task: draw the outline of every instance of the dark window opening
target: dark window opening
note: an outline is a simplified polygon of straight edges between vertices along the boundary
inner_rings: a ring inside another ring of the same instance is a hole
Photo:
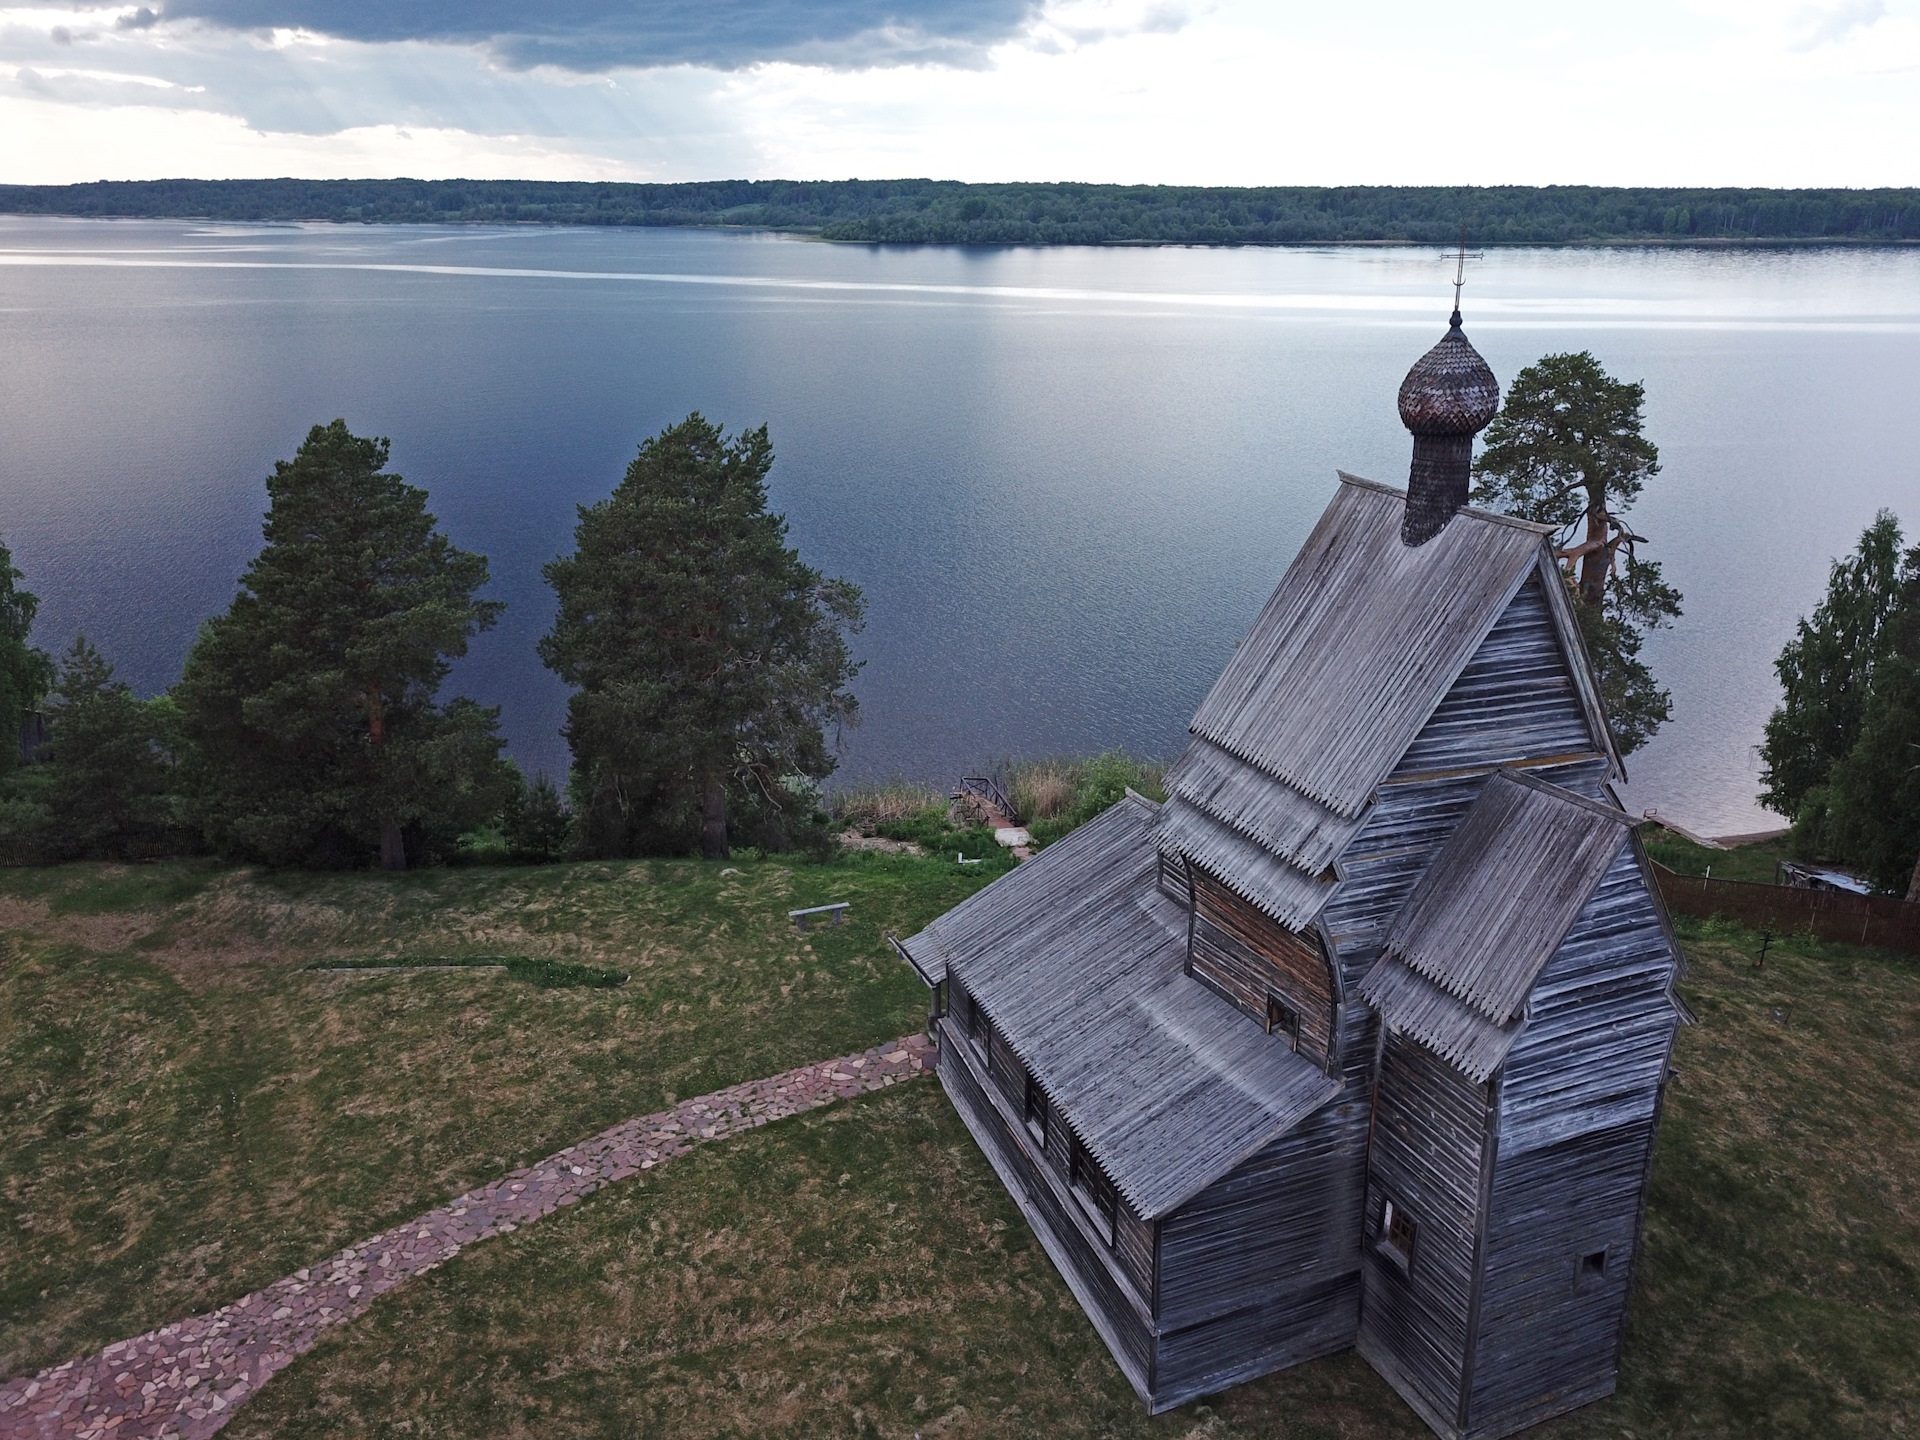
[[[1609,1250],[1604,1248],[1585,1254],[1579,1259],[1576,1271],[1576,1284],[1581,1287],[1604,1281],[1608,1273]]]
[[[1276,995],[1269,993],[1266,1008],[1266,1027],[1269,1034],[1284,1036],[1295,1050],[1299,1048],[1300,1016],[1297,1010],[1290,1007]]]
[[[1403,1207],[1389,1199],[1384,1202],[1381,1223],[1380,1250],[1404,1269],[1410,1269],[1418,1227]]]
[[[1025,1083],[1024,1118],[1027,1129],[1044,1149],[1046,1142],[1047,1118],[1048,1103],[1044,1092],[1030,1074]]]
[[[930,1014],[931,1018],[938,1019],[948,1015],[948,1003],[947,982],[943,980],[933,985]]]
[[[1071,1190],[1083,1210],[1092,1221],[1108,1245],[1114,1244],[1118,1200],[1116,1188],[1076,1138],[1072,1145],[1069,1165]]]
[[[981,1056],[985,1058],[988,1052],[991,1021],[975,997],[969,994],[967,998],[966,1015],[968,1036]]]

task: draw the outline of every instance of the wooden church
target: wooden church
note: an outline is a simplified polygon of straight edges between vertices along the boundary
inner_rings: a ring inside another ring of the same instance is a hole
[[[1447,335],[1407,375],[1398,402],[1415,444],[1406,491],[1343,475],[1331,503],[1195,717],[1162,806],[1132,795],[899,944],[934,996],[931,1021],[944,1088],[1132,1385],[1155,1413],[1287,1365],[1355,1346],[1441,1436],[1499,1437],[1613,1391],[1672,1039],[1686,1011],[1672,990],[1682,960],[1634,829],[1608,785],[1623,774],[1545,527],[1465,507],[1472,442],[1498,408],[1496,379],[1461,331],[1457,308]]]

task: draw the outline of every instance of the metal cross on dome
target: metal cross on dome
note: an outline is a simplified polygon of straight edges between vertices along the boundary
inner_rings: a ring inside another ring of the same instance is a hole
[[[1454,282],[1455,296],[1451,324],[1457,326],[1461,323],[1460,304],[1461,291],[1464,281],[1464,265],[1466,257],[1465,244],[1467,228],[1464,222],[1461,228],[1456,271],[1456,278]]]

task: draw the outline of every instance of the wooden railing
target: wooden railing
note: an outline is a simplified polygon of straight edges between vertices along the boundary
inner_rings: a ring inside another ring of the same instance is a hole
[[[1014,805],[999,782],[991,777],[972,776],[961,779],[959,791],[953,796],[954,801],[966,808],[975,811],[984,822],[988,810],[994,811],[1011,823],[1017,823],[1018,817]]]
[[[1700,918],[1723,917],[1756,929],[1771,930],[1779,934],[1807,934],[1822,939],[1893,949],[1920,955],[1920,904],[1879,896],[1865,896],[1842,891],[1805,888],[1682,875],[1656,863],[1653,867],[1662,895],[1671,911]]]

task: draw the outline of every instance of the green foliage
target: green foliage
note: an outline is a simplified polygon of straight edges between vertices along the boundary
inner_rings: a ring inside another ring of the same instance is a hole
[[[1613,379],[1589,352],[1547,355],[1515,376],[1475,466],[1474,502],[1560,529],[1559,550],[1568,562],[1568,584],[1616,744],[1624,755],[1642,746],[1671,715],[1671,699],[1639,656],[1646,634],[1681,615],[1681,593],[1663,580],[1659,563],[1639,558],[1636,547],[1646,542],[1622,518],[1659,468],[1657,447],[1643,435],[1644,386]]]
[[[1585,602],[1575,587],[1568,587],[1588,655],[1592,661],[1610,730],[1622,754],[1630,753],[1644,744],[1671,715],[1671,694],[1659,686],[1651,670],[1639,657],[1646,633],[1679,613],[1679,593],[1659,580],[1659,565],[1627,559],[1623,572],[1598,608]],[[1636,617],[1650,613],[1658,618],[1648,622]]]
[[[62,658],[56,687],[47,714],[50,735],[47,785],[40,799],[49,813],[41,844],[47,859],[131,859],[180,850],[186,837],[180,833],[172,791],[174,738],[179,712],[169,696],[141,702],[125,683],[113,680],[113,668],[81,634]]]
[[[964,822],[956,825],[945,802],[922,809],[909,816],[882,822],[873,827],[874,833],[887,839],[918,844],[929,854],[952,863],[959,856],[988,861],[988,868],[996,871],[1012,867],[1011,853],[999,846],[990,827]]]
[[[37,596],[17,587],[22,573],[13,565],[10,551],[0,543],[0,776],[16,767],[21,759],[18,741],[26,713],[38,704],[53,679],[53,665],[46,653],[27,643],[39,604]]]
[[[52,778],[48,766],[22,765],[0,776],[0,865],[32,865],[42,861],[44,837],[51,818],[43,798]]]
[[[1785,858],[1788,849],[1785,836],[1725,849],[1707,848],[1654,824],[1642,829],[1642,839],[1649,858],[1670,870],[1683,875],[1704,876],[1711,872],[1712,878],[1766,884],[1777,883],[1779,862]]]
[[[502,817],[502,829],[514,859],[534,863],[547,863],[565,858],[571,851],[573,840],[573,815],[556,787],[544,771],[529,782],[523,782],[513,793]]]
[[[609,499],[580,510],[575,552],[544,567],[560,603],[553,629],[539,644],[543,661],[574,688],[565,732],[574,758],[572,788],[580,847],[588,854],[608,856],[685,851],[697,841],[709,859],[726,855],[729,827],[746,843],[776,849],[810,826],[816,801],[810,784],[834,769],[823,728],[855,723],[858,704],[845,687],[857,671],[844,636],[861,628],[862,601],[855,586],[821,577],[785,545],[786,522],[767,511],[765,479],[775,457],[764,425],[731,440],[696,412],[646,442]]]
[[[474,634],[494,624],[502,605],[473,598],[487,579],[486,557],[458,550],[437,530],[423,491],[384,471],[388,441],[356,437],[338,420],[312,429],[292,461],[275,462],[262,550],[250,564],[228,613],[205,624],[177,689],[197,817],[210,842],[224,851],[278,865],[356,865],[380,852],[390,865],[404,848],[417,861],[450,851],[457,835],[497,814],[510,788],[494,711],[462,698],[437,706],[437,689]]]
[[[1164,800],[1165,764],[1134,757],[1116,749],[1096,756],[1017,762],[1008,767],[1008,789],[1020,813],[1020,818],[1039,846],[1048,845],[1117,803],[1129,788],[1157,802]]]
[[[1485,437],[1485,449],[1473,468],[1479,477],[1473,493],[1475,502],[1568,530],[1599,512],[1625,513],[1659,467],[1657,448],[1643,436],[1644,386],[1612,379],[1590,352],[1548,354],[1516,375]]]
[[[1832,769],[1819,823],[1822,847],[1854,867],[1884,891],[1915,898],[1911,886],[1920,857],[1920,647],[1891,656],[1883,662],[1867,704],[1858,742]]]
[[[1465,220],[1476,244],[1562,244],[1628,240],[1681,243],[1769,240],[1920,240],[1920,190],[1489,186],[1211,187],[1051,183],[970,184],[926,179],[819,181],[725,181],[659,185],[579,181],[269,180],[100,182],[67,186],[0,185],[0,211],[15,213],[400,223],[486,222],[597,225],[773,227],[845,241],[959,244],[1287,244],[1370,241],[1453,244]]]
[[[1904,589],[1920,571],[1920,552],[1909,552],[1903,563],[1901,530],[1895,515],[1882,509],[1862,535],[1855,553],[1832,564],[1827,594],[1810,617],[1802,619],[1775,663],[1784,698],[1767,722],[1763,744],[1762,803],[1788,818],[1800,819],[1814,790],[1825,784],[1834,765],[1854,748],[1860,737],[1876,670],[1889,649],[1891,621]]]
[[[1920,900],[1920,770],[1920,550],[1908,551],[1901,565],[1900,594],[1895,608],[1881,621],[1872,646],[1878,650],[1863,695],[1850,694],[1845,698],[1857,701],[1857,733],[1849,749],[1832,763],[1823,783],[1805,792],[1795,824],[1795,844],[1805,852],[1830,856],[1860,871],[1882,890]]]

